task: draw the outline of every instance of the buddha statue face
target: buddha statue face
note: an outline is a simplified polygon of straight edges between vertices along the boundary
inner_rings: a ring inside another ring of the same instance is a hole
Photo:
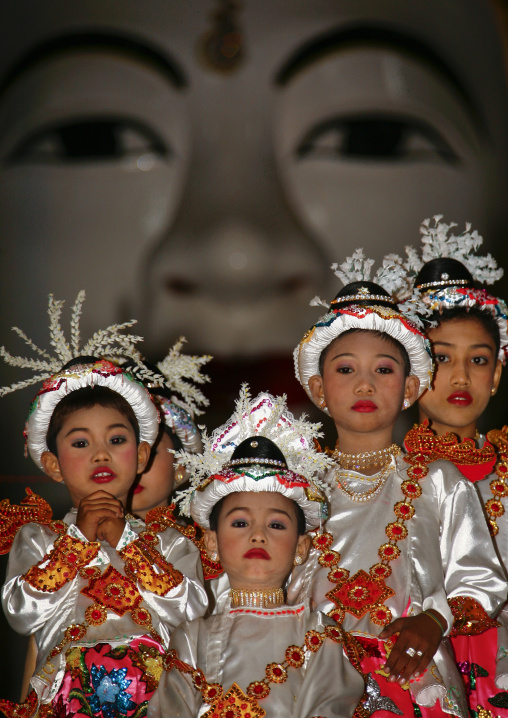
[[[17,353],[8,329],[14,322],[39,344],[47,345],[45,297],[49,292],[70,302],[81,287],[88,292],[82,323],[83,337],[112,322],[137,317],[148,355],[160,358],[181,333],[189,339],[188,347],[226,358],[287,355],[317,315],[307,304],[313,295],[334,296],[338,284],[328,266],[361,245],[375,259],[419,241],[418,227],[424,218],[439,213],[460,223],[469,219],[492,244],[506,225],[507,96],[500,25],[492,6],[484,0],[384,0],[191,0],[174,4],[157,0],[71,3],[66,0],[21,0],[0,5],[0,18],[6,39],[0,48],[0,213],[3,240],[0,290],[2,303],[1,342]]]

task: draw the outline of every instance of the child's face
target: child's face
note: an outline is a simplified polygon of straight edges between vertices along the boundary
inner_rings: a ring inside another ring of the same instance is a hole
[[[58,457],[48,451],[43,453],[41,459],[45,470],[53,479],[64,482],[71,496],[74,506],[78,506],[82,499],[100,489],[107,491],[124,503],[137,473],[143,471],[148,460],[150,448],[146,441],[137,445],[134,429],[128,419],[116,409],[96,405],[92,408],[75,411],[66,418],[56,440]]]
[[[351,435],[379,432],[391,433],[396,420],[401,411],[404,398],[408,398],[412,403],[416,398],[419,384],[417,378],[413,376],[405,377],[403,356],[396,346],[371,332],[364,331],[345,335],[335,340],[330,347],[325,357],[322,376],[311,377],[309,384],[314,397],[317,402],[324,400],[341,438],[347,433]]]
[[[139,480],[135,485],[132,494],[132,512],[144,519],[147,511],[153,508],[168,505],[169,497],[173,491],[174,477],[174,456],[169,450],[173,450],[173,443],[166,431],[162,431],[159,438],[152,449],[149,462],[144,472],[140,475]]]
[[[451,431],[463,438],[474,435],[476,430],[476,422],[485,409],[492,394],[492,390],[496,391],[500,380],[502,367],[501,362],[497,359],[495,343],[481,322],[475,319],[464,318],[445,321],[435,328],[429,330],[428,335],[432,345],[435,362],[435,373],[431,390],[427,390],[419,400],[420,420],[430,419],[432,427],[439,435]]]
[[[222,565],[227,574],[232,588],[256,590],[282,587],[293,566],[294,557],[298,553],[306,559],[310,544],[309,535],[298,536],[296,511],[294,502],[277,492],[239,492],[228,495],[225,499],[220,512],[217,532],[209,530],[205,533],[205,544],[208,551],[217,551]]]

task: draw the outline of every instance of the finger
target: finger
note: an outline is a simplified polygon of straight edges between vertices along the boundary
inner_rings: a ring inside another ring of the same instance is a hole
[[[429,647],[426,651],[423,646],[419,650],[422,655],[417,657],[420,659],[419,664],[414,670],[413,674],[415,678],[419,677],[426,670],[432,659],[436,651]]]
[[[111,498],[115,500],[119,500],[112,494],[102,489],[100,489],[94,492],[93,492],[83,499],[81,501],[85,501],[91,498],[100,497],[106,497]]]
[[[103,508],[88,512],[84,516],[78,517],[78,524],[82,523],[98,525],[102,521],[105,519],[119,519],[123,517],[119,515],[117,510],[105,507]]]
[[[379,638],[385,639],[396,633],[400,632],[403,628],[405,623],[405,619],[399,618],[394,621],[384,628],[379,634]]]
[[[79,510],[78,514],[83,515],[103,510],[109,510],[115,512],[116,515],[123,516],[124,510],[122,504],[118,502],[112,502],[108,500],[102,499],[86,505]]]
[[[393,680],[397,680],[400,673],[402,672],[410,658],[406,651],[411,646],[403,639],[399,638],[393,647],[387,660],[383,668],[390,676]]]

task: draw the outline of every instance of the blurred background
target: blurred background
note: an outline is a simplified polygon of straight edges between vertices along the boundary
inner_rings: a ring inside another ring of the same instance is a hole
[[[14,354],[29,355],[31,350],[9,330],[16,324],[38,345],[49,350],[47,294],[66,300],[68,310],[81,288],[88,292],[80,329],[84,340],[102,326],[136,317],[149,359],[160,360],[181,334],[188,338],[187,350],[215,355],[208,369],[213,382],[204,389],[212,404],[202,420],[211,429],[230,415],[241,382],[248,379],[253,391],[286,392],[295,414],[305,411],[320,420],[293,376],[292,349],[321,312],[307,303],[316,294],[330,300],[342,286],[329,269],[359,246],[378,261],[386,252],[402,252],[406,244],[418,244],[420,221],[437,213],[460,224],[470,220],[500,264],[507,264],[508,190],[508,7],[500,0],[170,0],[19,0],[0,4],[0,302],[0,342]],[[23,427],[34,386],[0,399],[2,462],[0,496],[19,502],[27,484],[50,501],[57,517],[65,513],[68,503],[59,485],[50,485],[23,454]],[[18,700],[25,643],[8,630],[2,616],[0,630],[6,657],[0,677],[0,696]],[[488,428],[507,422],[503,385],[488,415]],[[25,378],[29,372],[0,365],[1,385]],[[506,296],[507,284],[501,280],[493,292]],[[416,417],[407,415],[399,433]]]

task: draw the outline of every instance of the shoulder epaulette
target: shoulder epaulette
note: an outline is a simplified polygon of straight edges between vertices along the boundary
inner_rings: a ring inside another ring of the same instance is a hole
[[[26,488],[26,497],[22,499],[19,505],[12,505],[8,499],[4,499],[0,501],[0,554],[3,555],[9,552],[17,532],[24,525],[30,523],[37,523],[43,525],[48,526],[57,533],[61,533],[67,529],[66,525],[62,522],[52,521],[52,510],[49,504],[41,497],[35,494],[28,488]]]
[[[191,541],[197,547],[200,552],[204,578],[208,580],[215,578],[222,574],[223,570],[222,566],[219,562],[212,561],[205,549],[203,538],[203,531],[198,525],[188,526],[180,525],[174,516],[175,504],[165,507],[159,507],[151,510],[147,513],[146,522],[148,530],[158,532],[169,527],[174,528]]]

